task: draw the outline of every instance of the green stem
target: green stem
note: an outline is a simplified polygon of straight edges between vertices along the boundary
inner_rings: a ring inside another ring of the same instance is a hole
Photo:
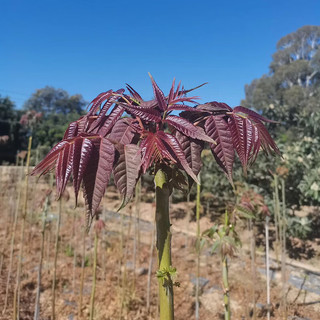
[[[226,256],[222,258],[222,271],[223,277],[224,295],[224,300],[225,316],[225,320],[230,320],[231,315],[230,310],[229,288],[228,277],[228,267],[227,258]]]
[[[168,184],[168,178],[163,168],[159,167],[156,171],[155,177],[156,197],[156,221],[157,241],[158,265],[160,271],[169,270],[171,266],[171,238],[169,212],[169,200],[170,192]],[[161,278],[158,279],[159,283],[159,292],[160,314],[160,320],[174,320],[173,293],[173,283],[169,274],[166,282]]]

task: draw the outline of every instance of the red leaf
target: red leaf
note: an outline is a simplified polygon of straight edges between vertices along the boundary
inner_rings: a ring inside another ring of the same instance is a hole
[[[73,150],[74,150],[72,145],[68,143],[69,144],[66,144],[63,150],[59,155],[56,167],[56,180],[57,198],[59,199],[64,191],[71,174],[73,161]]]
[[[140,147],[142,158],[142,169],[144,174],[147,170],[153,163],[160,162],[165,158],[173,163],[177,163],[176,159],[170,152],[161,139],[160,135],[162,131],[159,131],[155,133],[149,132],[146,137],[141,142]]]
[[[78,131],[78,121],[73,121],[75,122],[71,122],[66,131],[63,138],[64,140],[66,139],[70,139],[76,136]]]
[[[215,143],[215,141],[206,135],[206,134],[202,128],[194,125],[187,120],[183,118],[176,116],[174,116],[170,115],[165,118],[164,122],[166,122],[181,132],[185,135],[192,138],[200,140],[209,142],[210,143]]]
[[[241,106],[238,106],[233,109],[234,114],[235,113],[242,113],[249,116],[249,118],[253,120],[254,121],[261,121],[271,123],[279,123],[276,121],[270,120],[255,112],[251,110]]]
[[[168,112],[171,111],[177,111],[179,110],[184,111],[197,112],[199,115],[200,111],[201,110],[196,109],[196,108],[181,104],[173,104],[175,105],[170,105],[167,110]]]
[[[202,166],[201,155],[202,149],[203,151],[204,144],[202,141],[193,139],[186,136],[178,131],[176,131],[176,137],[184,153],[189,166],[192,170],[195,175],[197,176]]]
[[[118,120],[113,127],[111,132],[108,137],[108,138],[116,143],[125,144],[123,145],[129,144],[131,143],[135,133],[130,125],[133,119],[128,118],[126,118]]]
[[[82,180],[90,159],[93,148],[93,144],[91,140],[87,138],[81,137],[77,137],[74,141],[73,146],[74,150],[73,155],[73,183],[75,194],[75,198],[76,204],[77,206],[77,202],[78,194]]]
[[[102,123],[106,118],[107,113],[111,106],[118,100],[119,100],[119,95],[121,95],[124,93],[124,89],[119,89],[113,94],[111,96],[105,103],[102,108],[97,118],[92,124],[89,131],[92,131],[98,127],[100,127]]]
[[[99,139],[90,139],[91,147],[90,153],[86,157],[87,164],[86,169],[83,175],[83,181],[82,185],[83,195],[85,200],[86,210],[86,222],[87,230],[89,229],[93,219],[95,213],[93,210],[93,196],[95,188],[96,179],[98,167],[99,159]]]
[[[246,156],[248,147],[247,144],[247,136],[245,130],[245,125],[244,118],[241,117],[235,114],[233,114],[228,120],[228,124],[230,129],[234,148],[236,150],[240,160],[243,167],[244,172],[246,173],[247,167]]]
[[[31,173],[31,175],[36,175],[40,174],[41,175],[48,172],[47,168],[52,168],[54,165],[60,153],[68,142],[67,140],[62,140],[54,146],[44,159],[35,167]]]
[[[113,166],[115,153],[114,145],[106,138],[97,137],[91,140],[92,149],[89,157],[85,172],[83,176],[83,189],[86,206],[87,218],[87,228],[89,228],[99,206],[102,198],[105,192],[108,182],[109,182]]]
[[[134,99],[138,102],[139,102],[143,101],[142,97],[128,84],[126,84],[126,86],[128,90]]]
[[[123,201],[121,206],[119,210],[125,206],[129,201],[133,194],[135,187],[136,183],[138,179],[141,166],[141,155],[139,146],[134,144],[122,145],[118,144],[116,147],[119,154],[113,169],[114,179],[117,188],[123,197]]]
[[[164,131],[159,131],[158,133],[157,131],[157,136],[166,144],[168,148],[167,149],[172,155],[176,160],[177,163],[183,167],[183,168],[190,177],[197,183],[199,183],[199,182],[195,174],[194,174],[187,161],[184,153],[178,141],[175,137],[170,134],[163,132]]]
[[[217,142],[217,144],[210,144],[210,146],[212,153],[216,160],[218,164],[226,174],[232,185],[232,171],[234,159],[234,150],[231,133],[227,123],[222,116],[210,116],[205,123],[205,128],[206,134]]]
[[[219,114],[224,114],[227,112],[232,112],[232,108],[226,104],[221,102],[213,101],[214,102],[209,102],[204,104],[198,105],[196,108],[202,111],[210,112],[210,113],[214,115]]]
[[[156,108],[157,104],[157,100],[155,99],[147,101],[142,101],[141,100],[140,107],[145,108]]]
[[[281,153],[276,144],[263,124],[259,121],[258,120],[255,124],[256,128],[257,127],[259,134],[261,145],[263,149],[266,153],[268,155],[274,153],[281,155]]]
[[[124,104],[121,103],[120,105],[125,108],[127,112],[133,115],[138,117],[143,120],[153,122],[159,123],[162,120],[160,112],[158,110],[147,107],[136,106]]]
[[[165,95],[163,93],[156,83],[151,75],[149,73],[149,75],[151,79],[154,92],[155,97],[157,101],[158,105],[160,109],[160,110],[165,111],[167,108],[167,103]]]
[[[115,154],[115,149],[113,144],[106,138],[102,138],[100,142],[99,149],[99,154],[97,170],[95,178],[94,188],[92,198],[92,209],[91,214],[93,216],[98,208],[102,198],[105,192],[107,185],[109,182],[113,166]]]
[[[105,122],[103,122],[99,128],[95,129],[94,133],[95,132],[97,133],[101,136],[105,137],[112,129],[115,124],[121,117],[124,112],[124,108],[120,106],[116,106],[112,111],[106,118]]]
[[[101,93],[94,99],[93,99],[89,105],[90,106],[91,104],[91,106],[87,114],[87,116],[91,116],[96,114],[100,108],[101,105],[103,101],[107,100],[112,94],[113,92],[112,90],[108,90],[108,91]]]

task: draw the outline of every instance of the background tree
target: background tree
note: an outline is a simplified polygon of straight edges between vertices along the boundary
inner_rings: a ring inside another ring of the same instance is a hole
[[[305,122],[306,118],[315,117],[319,118],[320,106],[320,26],[303,26],[295,32],[289,34],[279,40],[277,44],[277,50],[273,55],[273,59],[270,65],[270,73],[252,81],[251,85],[246,85],[245,89],[246,99],[241,103],[248,107],[252,107],[261,112],[270,119],[277,119],[283,122],[283,126],[270,125],[275,134],[279,136],[286,141],[290,141],[295,140],[298,134],[302,135],[319,133],[319,129],[315,128],[315,124]]]
[[[65,90],[61,89],[56,89],[47,85],[45,88],[39,89],[26,101],[23,108],[25,109],[32,110],[43,113],[45,117],[46,116],[53,113],[66,115],[74,112],[80,114],[83,110],[84,105],[86,104],[82,96],[78,94],[71,96]]]
[[[9,97],[0,97],[0,137],[5,137],[0,145],[0,163],[3,161],[13,162],[15,159],[16,150],[19,148],[19,141],[18,137],[19,125],[18,121],[19,115],[16,109],[14,104]]]
[[[71,96],[64,90],[47,86],[42,89],[38,89],[25,103],[23,109],[28,110],[33,110],[38,113],[42,113],[42,119],[41,123],[38,123],[33,135],[34,147],[41,146],[53,146],[57,141],[61,140],[67,127],[67,124],[79,118],[83,114],[83,110],[86,103],[81,95],[78,94]]]

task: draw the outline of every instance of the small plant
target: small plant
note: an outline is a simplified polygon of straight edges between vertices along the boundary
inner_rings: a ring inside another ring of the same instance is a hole
[[[65,250],[65,253],[67,257],[73,257],[74,255],[74,248],[70,245],[68,245]]]
[[[308,238],[312,232],[312,221],[310,218],[306,217],[298,218],[300,217],[288,217],[287,223],[289,224],[287,226],[288,232],[291,236],[299,238],[304,240]]]
[[[167,96],[162,92],[150,75],[155,98],[146,102],[131,86],[127,85],[127,94],[124,89],[106,91],[97,96],[91,103],[87,114],[69,125],[64,137],[34,169],[33,174],[44,174],[55,168],[56,172],[56,182],[58,198],[62,194],[72,173],[76,200],[82,183],[87,212],[87,224],[89,228],[104,194],[112,174],[117,188],[123,197],[122,208],[128,203],[132,196],[140,176],[150,170],[154,175],[156,194],[156,219],[158,259],[158,267],[160,271],[172,269],[171,256],[171,238],[169,214],[169,198],[173,188],[182,189],[187,183],[183,172],[188,176],[189,180],[198,183],[197,176],[201,168],[201,153],[205,142],[209,143],[212,152],[217,162],[232,184],[232,168],[236,150],[245,171],[255,160],[261,147],[267,154],[280,152],[263,124],[270,121],[251,110],[238,106],[233,109],[224,103],[212,102],[193,107],[188,105],[194,103],[197,97],[186,97],[191,90],[185,90],[179,83],[176,89],[174,80]],[[173,283],[167,281],[168,288],[163,286],[163,281],[159,277],[160,319],[174,319],[173,302]],[[172,113],[182,111],[178,117]],[[128,117],[122,117],[126,113]]]
[[[230,293],[228,273],[228,257],[233,257],[237,249],[241,244],[239,237],[235,230],[235,218],[231,218],[234,222],[231,222],[228,212],[226,210],[225,215],[224,224],[219,226],[220,225],[215,225],[203,233],[203,236],[209,237],[213,242],[211,250],[212,253],[217,253],[221,256],[223,287],[224,295],[223,300],[225,320],[231,320],[230,299]]]

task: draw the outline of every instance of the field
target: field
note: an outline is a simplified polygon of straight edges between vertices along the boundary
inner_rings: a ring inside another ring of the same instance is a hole
[[[95,264],[94,253],[96,229],[93,225],[88,235],[84,231],[85,217],[83,200],[80,195],[78,207],[74,210],[74,197],[71,185],[67,187],[67,191],[60,202],[54,200],[54,192],[50,194],[50,176],[37,180],[30,176],[23,240],[22,231],[25,193],[23,167],[0,167],[0,304],[1,308],[0,319],[13,319],[13,300],[19,263],[21,257],[19,319],[34,319],[37,291],[39,290],[40,319],[52,319],[52,286],[55,270],[55,248],[57,247],[55,302],[55,319],[88,319],[90,314],[90,299],[92,291],[93,268]],[[142,201],[137,209],[134,200],[119,213],[115,213],[122,200],[111,185],[103,200],[100,218],[104,223],[97,233],[96,287],[95,292],[94,319],[157,319],[158,309],[158,283],[156,278],[157,260],[154,242],[154,195],[152,191],[142,190]],[[320,238],[309,242],[291,238],[284,269],[274,249],[270,253],[271,289],[271,319],[283,319],[283,302],[287,307],[287,319],[319,319],[320,309],[320,271],[319,266]],[[264,225],[255,225],[255,248],[252,256],[252,231],[248,230],[246,221],[241,220],[238,225],[242,246],[229,261],[229,278],[232,319],[267,319],[265,248]],[[193,203],[180,202],[171,205],[172,241],[173,266],[177,268],[176,280],[180,285],[175,287],[175,319],[195,319],[195,294],[197,267],[195,207]],[[222,276],[220,256],[210,253],[210,247],[205,245],[200,254],[200,312],[199,319],[223,319],[223,303]],[[213,213],[209,216],[203,214],[200,220],[201,232],[222,220],[218,214]],[[56,240],[59,209],[61,213],[61,225],[57,244]],[[270,226],[271,248],[274,238],[274,227]],[[43,214],[48,214],[43,225]]]

